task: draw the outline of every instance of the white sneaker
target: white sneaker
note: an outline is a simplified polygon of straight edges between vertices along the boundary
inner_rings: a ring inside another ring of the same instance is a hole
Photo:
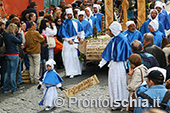
[[[45,109],[45,111],[48,111],[52,109],[50,106],[47,106]]]
[[[71,75],[70,77],[71,79],[74,78],[74,75]]]

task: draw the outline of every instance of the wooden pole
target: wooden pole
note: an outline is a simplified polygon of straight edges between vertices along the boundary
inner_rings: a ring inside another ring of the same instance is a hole
[[[137,23],[138,21],[138,27],[140,28],[142,25],[146,20],[146,7],[145,0],[137,0],[138,14],[138,18]]]
[[[114,17],[113,6],[113,0],[105,0],[105,8],[106,22],[106,30],[108,28],[110,24],[114,21]]]

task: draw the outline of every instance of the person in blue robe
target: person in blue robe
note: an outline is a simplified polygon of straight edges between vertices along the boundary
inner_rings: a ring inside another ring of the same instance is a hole
[[[150,32],[148,28],[148,26],[152,19],[153,20],[155,19],[158,20],[159,26],[158,31],[162,32],[164,37],[166,37],[165,30],[164,26],[163,25],[158,19],[158,13],[156,9],[151,9],[149,16],[149,19],[144,22],[140,29],[140,31],[142,35],[142,37],[145,33],[149,33]]]
[[[154,44],[158,46],[159,47],[161,47],[161,42],[163,38],[164,38],[162,33],[159,31],[158,30],[158,25],[159,27],[158,21],[154,20],[152,20],[149,24],[148,29],[149,27],[150,32],[154,35]]]
[[[104,25],[103,27],[104,24],[102,26],[102,19],[104,23],[104,15],[105,14],[100,13],[99,10],[99,5],[95,4],[93,6],[94,13],[94,17],[96,17],[97,21],[97,22],[99,25],[99,30],[97,31],[103,31]]]
[[[69,76],[70,78],[74,78],[74,76],[81,75],[82,73],[82,72],[79,59],[77,53],[77,43],[82,43],[84,38],[85,37],[83,28],[79,20],[73,19],[73,12],[71,8],[67,9],[66,8],[67,19],[65,19],[61,26],[59,30],[59,34],[58,35],[63,38],[64,42],[63,43],[62,57],[64,66],[65,68],[66,76]]]
[[[110,62],[108,66],[109,68],[108,76],[109,94],[111,102],[113,102],[113,100],[118,100],[122,101],[124,99],[128,99],[128,94],[126,82],[126,61],[131,54],[132,54],[130,46],[128,43],[127,38],[121,33],[122,29],[121,25],[117,22],[116,21],[112,23],[109,28],[109,33],[111,37],[113,37],[108,44],[101,55],[102,59],[99,64],[98,66],[101,68],[108,62]],[[119,108],[113,107],[112,106],[112,110],[115,110]]]
[[[88,7],[86,8],[85,9],[85,19],[90,22],[90,24],[92,28],[92,30],[95,26],[96,24],[97,32],[101,32],[100,31],[99,23],[98,23],[96,18],[92,15],[92,12],[90,8]]]
[[[78,18],[82,26],[85,33],[85,38],[89,37],[89,36],[93,35],[93,30],[90,24],[87,20],[84,19],[85,12],[84,11],[80,11],[78,14]]]
[[[158,19],[161,23],[162,21],[162,25],[163,24],[165,29],[168,30],[170,29],[170,21],[168,17],[168,15],[164,14],[162,11],[163,7],[162,9],[162,2],[158,2],[157,4],[156,2],[155,8],[158,12],[159,14],[158,15]]]
[[[136,30],[135,26],[136,26],[134,22],[135,21],[129,21],[126,23],[128,30],[125,31],[121,34],[126,35],[124,36],[128,38],[127,39],[130,46],[132,41],[133,42],[135,40],[139,40],[142,44],[142,39],[143,39],[142,35],[140,31]]]
[[[63,80],[58,73],[54,70],[54,66],[56,63],[53,59],[49,59],[46,63],[46,69],[47,69],[44,73],[39,80],[41,81],[40,84],[41,84],[41,88],[45,89],[44,90],[43,97],[40,102],[39,105],[42,106],[44,101],[45,101],[45,106],[46,106],[45,110],[47,110],[47,111],[52,109],[52,108],[56,106],[54,102],[54,101],[58,96],[56,88],[56,86],[60,88],[60,89],[64,89],[60,87],[62,86],[61,83],[62,81],[63,83]]]

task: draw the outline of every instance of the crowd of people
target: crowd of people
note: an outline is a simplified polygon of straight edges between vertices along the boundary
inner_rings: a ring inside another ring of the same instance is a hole
[[[83,43],[84,39],[93,35],[94,30],[99,33],[104,34],[104,10],[103,2],[100,0],[88,0],[77,1],[71,5],[65,5],[65,1],[61,0],[59,6],[52,5],[44,11],[40,11],[37,15],[37,5],[35,2],[31,2],[27,9],[23,11],[21,19],[19,19],[17,15],[11,14],[9,18],[6,22],[0,21],[0,60],[1,72],[0,70],[1,79],[0,84],[4,93],[8,93],[11,86],[11,93],[13,93],[22,87],[23,82],[21,72],[29,72],[31,81],[31,83],[38,83],[41,75],[41,80],[44,84],[48,84],[44,91],[45,95],[50,95],[52,91],[56,92],[56,90],[53,86],[61,87],[62,78],[54,71],[54,62],[56,62],[56,69],[60,69],[64,68],[67,76],[71,78],[82,74],[82,69],[79,58],[78,45],[79,44]],[[111,101],[119,99],[120,101],[130,98],[137,99],[141,94],[143,92],[152,98],[155,97],[160,97],[160,102],[164,99],[164,95],[166,95],[167,90],[165,87],[165,81],[168,88],[170,77],[170,36],[167,32],[170,28],[170,20],[168,16],[168,12],[163,8],[162,2],[157,1],[154,8],[150,10],[149,18],[143,24],[139,30],[136,29],[136,25],[134,21],[130,21],[126,22],[127,30],[123,32],[121,24],[115,21],[111,24],[108,30],[108,33],[112,38],[101,55],[102,59],[98,66],[101,68],[109,61],[109,69],[108,78],[109,92]],[[149,108],[135,107],[128,107],[129,112],[140,113]],[[50,76],[47,81],[44,77],[48,77],[51,70],[55,79],[50,81],[55,84],[49,84]],[[63,45],[62,49],[56,53],[57,45],[56,40]],[[52,96],[50,102],[46,101],[48,110],[50,110],[52,105]],[[112,110],[116,110],[121,108],[113,107]],[[46,74],[42,73],[47,69]],[[170,101],[167,101],[169,106],[170,105]],[[22,68],[24,63],[25,69]],[[54,76],[58,75],[58,79]],[[57,83],[53,80],[57,79]],[[9,87],[9,80],[11,85]],[[55,92],[55,98],[57,95]]]

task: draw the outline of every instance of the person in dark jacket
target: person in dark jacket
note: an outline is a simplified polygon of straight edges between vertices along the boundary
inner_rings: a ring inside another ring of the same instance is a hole
[[[167,67],[165,69],[167,70],[166,77],[166,82],[169,78],[170,80],[170,53],[169,51],[168,58],[168,63],[169,63]]]
[[[144,67],[145,65],[148,69],[154,67],[159,67],[159,64],[155,57],[151,54],[147,53],[142,50],[142,43],[138,40],[134,40],[131,44],[131,50],[132,52],[137,54],[140,55],[142,63],[143,65],[144,63]]]
[[[3,41],[4,43],[3,39],[3,35],[5,27],[5,23],[1,21],[0,22],[0,87],[4,86],[3,85],[4,76],[6,71],[7,66],[6,68],[7,63],[6,65],[5,55],[4,57],[3,55],[3,50],[5,50],[5,47],[2,45],[4,45]]]
[[[61,51],[57,53],[54,57],[54,59],[57,65],[57,68],[60,69],[64,68],[62,59],[61,55]],[[57,31],[59,31],[60,27],[60,26],[62,23],[62,19],[60,18],[56,18],[54,22],[55,22],[57,29]],[[63,43],[62,36],[61,38],[58,34],[58,32],[57,33],[56,36],[58,41],[62,43]]]
[[[22,12],[22,16],[21,21],[22,21],[26,22],[27,20],[26,15],[30,13],[31,13],[31,12],[36,14],[36,19],[38,17],[36,9],[37,5],[35,2],[31,2],[29,6],[28,5],[27,9]]]
[[[22,42],[22,35],[20,34],[21,30],[20,28],[18,31],[18,28],[16,24],[12,23],[11,23],[6,30],[6,33],[4,33],[4,40],[6,49],[6,53],[7,67],[7,71],[4,78],[3,91],[5,94],[9,89],[9,79],[11,82],[11,91],[12,95],[16,90],[17,88],[16,79],[16,73],[19,61],[19,51],[18,44],[21,44]],[[15,36],[18,35],[18,37]]]
[[[146,33],[145,35],[144,33],[143,42],[144,48],[144,52],[146,52],[152,54],[157,60],[161,68],[165,68],[167,64],[166,63],[165,53],[160,49],[162,48],[160,48],[153,43],[154,41],[154,36],[150,33]]]

